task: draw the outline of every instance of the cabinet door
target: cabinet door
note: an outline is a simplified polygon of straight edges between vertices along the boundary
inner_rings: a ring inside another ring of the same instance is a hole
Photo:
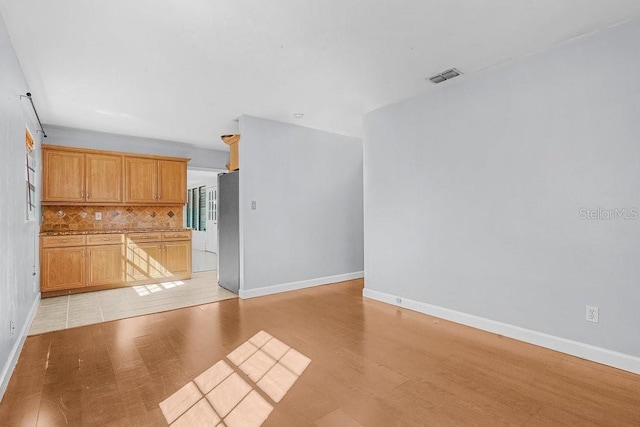
[[[183,276],[191,274],[191,241],[170,241],[163,243],[164,266],[166,270],[166,276]]]
[[[155,278],[160,278],[164,276],[165,270],[162,264],[162,259],[161,244],[157,242],[152,242],[148,243],[130,243],[127,250],[127,281],[130,282],[140,280],[145,280]]]
[[[122,202],[122,180],[123,176],[122,171],[122,156],[114,155],[92,154],[86,154],[86,198],[87,202]]]
[[[157,161],[152,159],[129,157],[125,157],[125,202],[134,203],[155,203],[157,200]]]
[[[46,291],[70,289],[84,287],[85,285],[85,247],[69,247],[67,248],[47,248],[42,250],[42,264],[41,291],[46,292]]]
[[[84,202],[85,185],[84,187],[84,166],[85,158],[83,153],[78,153],[62,151],[43,150],[43,186],[42,201]]]
[[[114,285],[124,283],[125,263],[124,245],[105,245],[103,246],[92,246],[87,248],[88,264],[88,286],[103,285]]]
[[[187,187],[186,176],[186,163],[181,161],[172,161],[158,160],[158,198],[160,203],[166,203],[185,204]]]

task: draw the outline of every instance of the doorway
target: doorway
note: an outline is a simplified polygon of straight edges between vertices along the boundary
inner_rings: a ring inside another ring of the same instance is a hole
[[[192,272],[217,270],[218,266],[217,192],[217,175],[223,170],[187,168],[187,203],[184,214],[186,228],[192,228]]]

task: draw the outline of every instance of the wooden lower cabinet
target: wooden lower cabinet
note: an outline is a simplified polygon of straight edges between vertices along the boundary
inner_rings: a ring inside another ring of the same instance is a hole
[[[191,242],[179,241],[175,241],[171,242],[163,242],[163,250],[165,273],[166,275],[175,276],[180,276],[191,275],[192,262],[191,257],[192,255]]]
[[[176,279],[187,279],[191,277],[191,231],[180,231],[168,233],[151,233],[109,234],[63,236],[41,236],[41,291],[47,296],[92,290],[151,283]]]
[[[86,268],[85,259],[85,247],[63,247],[59,248],[46,248],[42,250],[41,265],[41,288],[42,292],[80,288],[86,286],[85,275]]]
[[[191,241],[167,241],[165,242],[130,242],[127,252],[127,281],[132,282],[147,282],[162,278],[178,278],[182,279],[191,277]]]
[[[112,285],[118,285],[125,281],[125,247],[121,244],[116,245],[92,246],[87,248],[88,269],[87,286]]]
[[[164,270],[162,261],[161,242],[133,242],[128,244],[127,253],[127,282],[133,282],[142,281],[150,279],[155,279],[164,277]]]

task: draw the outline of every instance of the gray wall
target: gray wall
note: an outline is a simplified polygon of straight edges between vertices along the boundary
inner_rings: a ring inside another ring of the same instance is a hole
[[[32,274],[38,270],[35,241],[38,230],[38,221],[26,222],[25,144],[25,126],[29,127],[37,143],[41,134],[36,132],[37,127],[31,107],[27,99],[21,100],[19,96],[29,91],[11,44],[3,21],[0,16],[0,146],[2,150],[0,157],[0,193],[2,200],[2,209],[0,209],[0,399],[3,394],[31,319],[31,312],[39,298],[39,277]],[[9,325],[11,320],[16,321],[16,333],[11,337]]]
[[[241,226],[243,235],[244,277],[241,288],[245,290],[363,271],[363,199],[362,176],[362,140],[298,126],[243,115],[240,119],[240,189]],[[257,201],[257,210],[251,210],[251,201]]]
[[[131,153],[190,158],[189,167],[216,169],[225,169],[225,165],[229,162],[229,152],[203,148],[177,142],[99,132],[49,125],[44,125],[47,135],[46,144],[127,152]]]
[[[366,288],[640,357],[640,219],[581,220],[580,209],[640,208],[640,57],[638,53],[640,23],[634,22],[563,44],[552,50],[475,75],[464,76],[435,88],[423,95],[365,115],[364,161],[365,201],[365,270]],[[600,306],[600,324],[585,322],[585,304]]]

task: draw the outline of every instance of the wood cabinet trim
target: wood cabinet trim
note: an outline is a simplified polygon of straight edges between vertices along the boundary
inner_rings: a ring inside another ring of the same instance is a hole
[[[175,232],[163,232],[162,235],[162,240],[164,241],[177,240],[191,240],[191,231],[179,231]]]
[[[152,155],[140,153],[126,152],[93,149],[47,144],[41,144],[42,151],[47,150],[63,151],[94,154],[103,154],[116,155],[128,157],[136,157],[160,160],[164,160],[183,161],[187,162],[192,159],[188,158],[167,156]]]
[[[140,233],[127,233],[126,237],[128,241],[138,242],[146,242],[161,241],[161,232],[142,232]]]
[[[92,234],[86,236],[86,245],[88,246],[99,245],[103,245],[120,244],[124,243],[124,234]]]
[[[85,246],[86,240],[84,235],[71,235],[67,236],[41,236],[41,247],[44,248],[67,247],[76,246]]]

